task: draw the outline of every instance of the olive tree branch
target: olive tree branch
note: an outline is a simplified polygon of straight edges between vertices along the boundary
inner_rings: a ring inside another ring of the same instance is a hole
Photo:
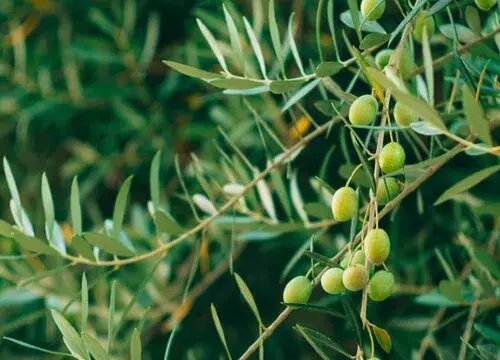
[[[289,158],[298,150],[306,144],[326,131],[334,124],[339,122],[340,118],[333,118],[310,133],[292,146],[277,159],[269,165],[265,170],[260,173],[237,194],[228,201],[215,213],[199,223],[199,224],[168,243],[164,244],[153,250],[130,258],[122,259],[117,259],[106,261],[94,261],[81,257],[77,257],[70,255],[61,255],[66,259],[71,261],[77,263],[95,266],[120,266],[138,262],[147,259],[154,257],[163,253],[177,245],[183,242],[204,229],[220,216],[231,209],[239,200],[277,167],[283,163]]]
[[[435,163],[429,166],[424,173],[420,175],[417,179],[410,184],[397,196],[392,200],[386,204],[384,208],[379,213],[379,220],[385,216],[398,204],[405,198],[412,193],[423,183],[433,175],[444,165],[454,157],[464,150],[465,147],[461,144],[457,144],[453,149],[446,153]],[[259,347],[262,341],[266,340],[286,319],[291,314],[292,309],[288,307],[282,311],[266,330],[249,347],[241,356],[238,360],[244,360],[249,358]],[[331,258],[331,261],[336,262],[347,252],[351,244],[346,244],[336,255]],[[313,285],[316,286],[319,282],[325,270],[323,270],[317,275],[313,281]],[[362,231],[360,231],[353,240],[354,245],[360,243]]]

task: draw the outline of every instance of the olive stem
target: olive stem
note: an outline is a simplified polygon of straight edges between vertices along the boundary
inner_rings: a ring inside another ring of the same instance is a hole
[[[360,164],[358,164],[351,174],[347,181],[345,186],[348,187],[352,179],[357,172],[363,165],[361,162]]]

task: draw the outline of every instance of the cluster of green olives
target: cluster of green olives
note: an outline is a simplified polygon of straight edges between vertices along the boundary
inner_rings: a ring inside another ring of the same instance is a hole
[[[324,291],[334,295],[343,293],[347,291],[357,292],[368,286],[368,296],[373,301],[383,301],[392,295],[395,283],[393,274],[385,270],[376,271],[370,278],[368,267],[383,264],[388,257],[390,252],[390,242],[389,237],[385,231],[381,229],[374,229],[369,231],[364,240],[364,250],[359,250],[353,253],[348,253],[341,262],[339,267],[330,268],[321,276],[321,284]]]

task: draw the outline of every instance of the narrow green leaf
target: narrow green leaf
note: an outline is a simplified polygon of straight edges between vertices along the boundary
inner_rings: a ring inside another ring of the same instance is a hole
[[[466,117],[467,121],[472,132],[478,136],[482,141],[489,145],[492,145],[492,141],[488,121],[481,106],[475,99],[475,97],[469,87],[465,83],[462,87],[462,98],[464,110]]]
[[[221,341],[222,342],[228,357],[231,360],[232,358],[231,354],[230,353],[229,348],[227,344],[222,326],[214,304],[212,302],[211,307],[211,312],[214,323],[218,334]]]
[[[481,21],[478,9],[474,6],[470,5],[466,8],[465,14],[465,18],[467,23],[472,30],[475,35],[481,36],[481,31],[482,27],[481,25]]]
[[[269,25],[269,29],[271,36],[272,43],[275,54],[278,61],[282,70],[283,74],[285,74],[285,70],[283,57],[283,53],[279,31],[276,19],[275,11],[275,7],[274,0],[270,0],[269,3],[268,21]]]
[[[424,27],[422,41],[422,46],[423,58],[427,88],[431,105],[434,105],[434,75],[432,55],[430,45],[429,38],[427,30],[427,27]]]
[[[454,302],[459,302],[464,300],[464,298],[462,294],[462,287],[460,282],[456,281],[446,280],[441,280],[438,287],[439,288],[439,292],[445,296],[445,297]]]
[[[293,56],[301,74],[305,77],[305,74],[302,62],[297,47],[294,36],[293,21],[294,13],[292,13],[289,20],[288,29],[288,38]]]
[[[231,45],[234,52],[242,70],[244,72],[245,65],[244,62],[243,50],[239,35],[234,21],[231,15],[228,11],[225,5],[223,3],[223,10],[228,30],[230,38]]]
[[[358,5],[358,1],[356,0],[347,0],[348,6],[353,24],[354,28],[356,31],[358,38],[359,41],[361,41],[361,27],[360,29],[361,23],[361,16]]]
[[[210,31],[204,24],[201,20],[197,18],[197,20],[196,18],[197,24],[200,29],[202,33],[202,34],[209,45],[212,51],[216,57],[223,70],[228,73],[229,72],[224,58],[222,53],[218,45],[216,40],[213,35]]]
[[[12,198],[17,205],[20,210],[22,208],[21,203],[20,197],[16,183],[12,172],[9,164],[5,156],[3,159],[3,163],[4,171],[7,182],[8,187]]]
[[[76,235],[80,234],[82,231],[82,220],[81,209],[79,189],[78,181],[76,175],[73,179],[71,187],[70,208],[72,224],[73,230]]]
[[[205,71],[191,66],[179,63],[172,61],[166,61],[165,59],[164,63],[173,69],[177,71],[182,74],[195,78],[200,79],[206,79],[219,78],[220,74]]]
[[[304,254],[306,256],[328,267],[335,267],[339,265],[333,262],[327,257],[323,255],[313,252],[309,251],[305,251]]]
[[[280,201],[289,219],[293,218],[292,217],[292,213],[290,200],[287,193],[285,184],[279,171],[275,170],[271,172],[271,179],[273,188],[277,194]]]
[[[442,119],[437,111],[424,101],[412,95],[407,94],[400,90],[394,83],[387,79],[383,73],[378,70],[373,68],[369,68],[368,71],[378,84],[387,89],[389,89],[397,100],[410,108],[420,117],[430,122],[440,130],[446,130],[446,127]]]
[[[81,336],[84,343],[86,347],[89,351],[91,355],[96,359],[94,360],[109,360],[109,357],[106,351],[99,342],[98,340],[88,334],[84,332],[83,332]]]
[[[42,175],[41,188],[42,199],[45,216],[45,219],[49,232],[47,235],[50,241],[53,236],[52,232],[53,232],[55,218],[54,211],[54,207],[53,200],[50,188],[47,177],[45,171]]]
[[[331,217],[331,211],[329,207],[325,204],[320,202],[312,202],[304,204],[304,211],[309,215],[322,219],[330,219]]]
[[[58,253],[45,242],[38,238],[29,236],[15,229],[14,228],[9,237],[13,238],[19,245],[27,250],[37,253],[52,255],[56,255]]]
[[[360,50],[366,50],[379,45],[383,44],[389,40],[390,36],[386,34],[375,33],[371,33],[364,37],[359,46]]]
[[[307,84],[290,97],[289,99],[284,105],[281,111],[284,112],[294,105],[304,97],[310,92],[318,85],[321,80],[322,79],[315,79]],[[271,88],[272,90],[272,86],[271,84]]]
[[[488,339],[494,342],[498,345],[500,345],[500,331],[485,325],[475,323],[474,326],[477,331],[483,336]]]
[[[364,21],[360,13],[358,19],[359,25],[363,21],[361,26],[361,30],[366,32],[384,34],[388,34],[385,30],[378,22],[374,21]],[[355,25],[354,20],[350,11],[349,10],[341,13],[340,16],[340,20],[347,26],[353,29],[357,29]],[[361,41],[361,36],[359,36],[357,40]],[[359,9],[358,12],[359,14]]]
[[[334,75],[346,67],[344,65],[338,62],[332,61],[328,61],[326,62],[321,62],[317,67],[315,70],[315,73],[319,78],[332,76]]]
[[[140,333],[137,328],[135,328],[132,335],[130,346],[130,352],[131,360],[141,360],[142,356],[141,345]]]
[[[267,78],[266,67],[263,54],[261,49],[260,44],[254,32],[252,27],[248,21],[244,16],[243,20],[245,28],[255,55],[257,59],[262,75],[265,79]]]
[[[315,330],[305,327],[298,325],[296,325],[294,329],[298,331],[320,356],[323,359],[328,360],[332,359],[331,355],[327,355],[325,352],[325,349],[332,350],[337,352],[349,358],[353,357],[340,345],[325,335]]]
[[[372,329],[375,335],[377,341],[381,347],[386,353],[390,353],[392,346],[392,342],[391,338],[389,334],[385,329],[372,325]]]
[[[130,187],[133,176],[129,176],[125,181],[121,187],[117,196],[115,203],[113,214],[113,229],[112,233],[114,238],[118,238],[119,235],[122,230],[125,214]]]
[[[119,242],[115,239],[108,236],[104,234],[95,232],[86,232],[81,235],[94,246],[98,247],[107,252],[118,255],[123,256],[131,256],[135,253],[130,249],[126,247]]]
[[[108,332],[107,343],[106,348],[108,353],[109,352],[112,345],[113,339],[114,327],[114,323],[115,309],[116,303],[115,299],[116,293],[116,281],[112,281],[111,291],[109,304],[108,323]]]
[[[301,79],[291,79],[287,80],[275,80],[271,82],[269,86],[272,93],[279,94],[285,93],[296,90],[303,84],[304,84],[305,80]]]
[[[160,171],[161,151],[158,151],[154,157],[151,164],[150,173],[150,194],[153,205],[154,210],[157,211],[160,205],[160,195],[161,191],[160,178]]]
[[[451,3],[452,0],[439,0],[435,2],[427,12],[429,16],[431,16],[445,8],[447,6]]]
[[[53,351],[35,346],[19,340],[12,338],[8,337],[4,337],[5,340],[12,342],[23,347],[24,347],[44,353],[57,356],[71,357],[75,357],[72,354]]]
[[[436,201],[433,205],[438,205],[450,199],[459,194],[468,190],[481,182],[490,176],[494,174],[500,170],[500,165],[495,165],[479,171],[463,179],[445,191]]]
[[[82,311],[82,332],[85,332],[87,327],[88,317],[88,288],[87,281],[85,273],[84,273],[82,277],[81,293]]]
[[[242,295],[252,311],[253,312],[256,319],[261,326],[263,326],[259,311],[257,305],[253,296],[249,288],[245,282],[240,276],[239,274],[235,273],[234,272],[235,279],[239,289]]]
[[[363,343],[362,342],[362,329],[361,320],[358,312],[351,298],[346,294],[341,297],[343,306],[348,320],[352,327],[354,328],[358,345],[362,347]]]
[[[87,240],[85,240],[81,235],[77,235],[72,238],[71,245],[71,247],[75,249],[78,254],[87,259],[91,260],[95,260],[95,258],[90,245]]]
[[[218,78],[216,79],[208,80],[209,84],[218,88],[229,89],[240,89],[238,90],[247,89],[253,89],[262,87],[264,84],[261,82],[253,80],[240,78]]]
[[[66,345],[72,354],[82,359],[90,360],[88,353],[84,344],[82,340],[76,331],[73,327],[60,313],[55,310],[51,310],[51,314],[56,324],[60,331],[63,336],[63,340]]]
[[[156,228],[159,233],[164,233],[174,235],[179,235],[187,231],[179,225],[171,216],[171,215],[167,213],[162,210],[160,210],[155,213],[155,219],[154,217]]]

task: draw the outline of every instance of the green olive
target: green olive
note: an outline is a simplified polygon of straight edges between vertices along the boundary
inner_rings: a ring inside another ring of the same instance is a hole
[[[399,170],[404,166],[406,158],[405,152],[403,148],[399,143],[395,142],[390,142],[383,147],[380,153],[379,157],[379,161],[380,167],[384,173],[390,173]]]
[[[413,32],[413,36],[416,41],[422,43],[423,33],[424,27],[428,28],[427,29],[427,33],[429,38],[435,33],[435,22],[432,16],[427,16],[426,11],[422,11],[416,16],[415,20]]]
[[[361,13],[363,17],[370,21],[377,20],[382,16],[385,10],[386,4],[385,5],[385,0],[379,3],[379,1],[377,0],[362,0],[361,5]]]
[[[401,188],[399,184],[395,178],[391,177],[378,178],[376,196],[376,200],[379,205],[384,205],[393,199],[401,192]]]
[[[363,265],[352,265],[347,268],[344,272],[342,277],[342,281],[344,285],[348,290],[353,291],[358,291],[364,288],[368,282],[368,273],[366,269]]]
[[[475,2],[478,8],[486,12],[493,8],[496,5],[497,1],[498,0],[475,0]]]
[[[348,267],[350,265],[364,265],[365,263],[365,254],[363,250],[357,250],[354,254],[350,251],[343,257],[340,263],[340,266],[344,269]]]
[[[399,72],[402,78],[404,79],[408,79],[410,78],[415,67],[415,63],[414,56],[413,52],[409,46],[405,46],[402,52],[400,57],[398,66]],[[395,54],[393,51],[390,61],[392,61]]]
[[[342,279],[343,274],[344,270],[337,268],[330,268],[322,275],[321,280],[321,284],[324,291],[330,294],[336,295],[345,292],[346,289],[343,284]]]
[[[286,303],[306,303],[309,301],[312,291],[312,286],[310,280],[303,276],[297,276],[289,281],[286,286],[283,293],[283,301]]]
[[[389,272],[384,270],[380,270],[373,275],[369,283],[368,288],[368,295],[372,301],[384,301],[392,295],[394,288],[395,280],[393,274]]]
[[[352,124],[357,125],[367,125],[374,121],[376,117],[378,110],[378,103],[374,96],[370,95],[363,95],[356,99],[352,104],[349,110],[349,120]]]
[[[382,229],[371,229],[367,234],[364,240],[364,247],[366,256],[369,261],[375,265],[379,265],[383,263],[388,257],[390,253],[390,240],[388,234]]]
[[[337,190],[334,195],[332,199],[332,204],[331,206],[334,220],[339,222],[346,221],[350,220],[355,213],[357,209],[358,205],[358,196],[356,192],[350,187],[342,187]]]
[[[410,108],[404,104],[397,102],[394,108],[394,118],[396,122],[399,126],[408,126],[419,119],[418,115]]]
[[[394,50],[390,49],[385,49],[378,52],[375,58],[375,61],[378,67],[381,69],[388,65],[391,57],[394,52]]]

